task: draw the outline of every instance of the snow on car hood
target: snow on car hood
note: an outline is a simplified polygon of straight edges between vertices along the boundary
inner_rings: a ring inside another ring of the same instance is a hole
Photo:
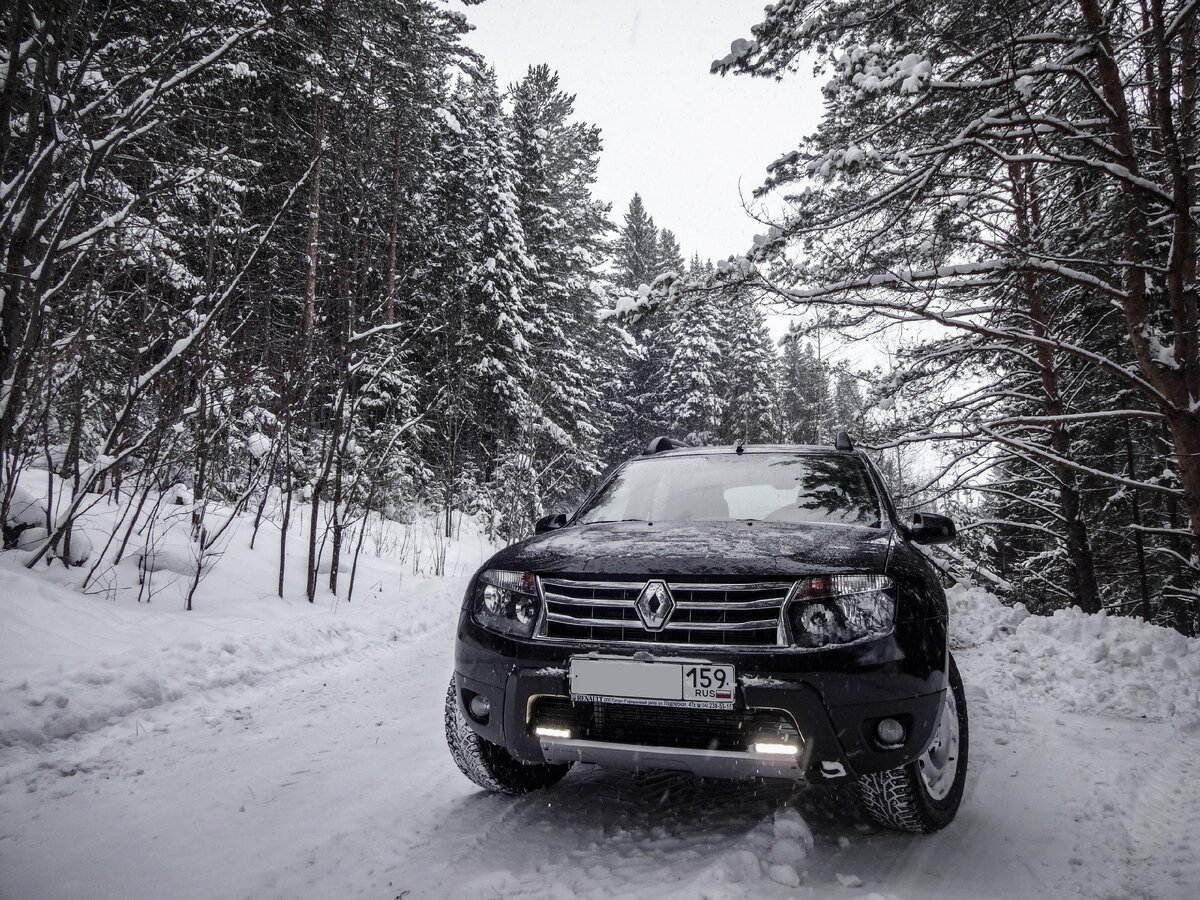
[[[544,573],[626,575],[730,575],[790,578],[810,574],[843,571],[883,571],[892,539],[892,529],[820,524],[778,524],[753,521],[642,523],[638,522],[602,523],[572,526],[528,539],[496,554],[486,566]]]

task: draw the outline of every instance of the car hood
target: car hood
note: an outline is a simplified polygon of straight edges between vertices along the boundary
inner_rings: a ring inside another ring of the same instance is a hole
[[[884,571],[893,534],[892,529],[820,524],[786,525],[749,521],[668,523],[623,522],[571,526],[531,538],[500,551],[487,563],[487,567],[567,575],[599,574],[609,576],[746,576],[785,579],[813,574],[847,571]]]

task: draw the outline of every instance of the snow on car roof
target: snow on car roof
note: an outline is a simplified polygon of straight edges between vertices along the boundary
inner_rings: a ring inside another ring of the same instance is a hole
[[[767,444],[746,444],[741,446],[744,453],[819,453],[840,455],[851,451],[840,451],[829,445]],[[652,454],[641,454],[638,458],[653,458],[671,456],[736,453],[739,445],[706,445],[671,448]]]

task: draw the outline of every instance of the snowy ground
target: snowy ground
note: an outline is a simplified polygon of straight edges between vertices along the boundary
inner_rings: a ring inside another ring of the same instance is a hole
[[[28,575],[1,554],[0,579],[0,898],[38,898],[633,897],[1008,898],[1193,898],[1200,887],[1200,643],[1136,622],[1070,614],[1039,620],[1002,607],[980,590],[955,591],[955,641],[971,704],[972,758],[966,798],[957,822],[940,834],[918,838],[867,827],[846,793],[699,781],[668,775],[637,777],[580,768],[549,792],[515,800],[481,794],[454,769],[442,740],[442,701],[451,669],[452,631],[464,578],[422,579],[372,560],[362,602],[309,607],[270,599],[270,573],[237,566],[206,585],[194,613],[74,593],[44,575]],[[460,571],[487,549],[475,538],[453,548]]]

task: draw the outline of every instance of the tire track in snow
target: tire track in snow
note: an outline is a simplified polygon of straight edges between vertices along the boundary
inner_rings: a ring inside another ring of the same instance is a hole
[[[1200,720],[1179,728],[1163,753],[1156,758],[1147,773],[1131,772],[1134,796],[1128,828],[1131,843],[1129,864],[1139,870],[1138,882],[1130,872],[1126,886],[1131,897],[1144,897],[1159,900],[1194,898],[1200,890]],[[1155,753],[1158,748],[1150,747],[1147,752]],[[1139,884],[1142,878],[1149,884]]]
[[[789,805],[796,793],[794,786],[707,782],[665,773],[642,776],[579,770],[550,792],[500,804],[499,814],[471,844],[479,859],[493,860],[499,865],[454,884],[441,885],[450,897],[669,897],[759,897],[765,886],[759,860],[770,852],[774,840],[771,817]]]

